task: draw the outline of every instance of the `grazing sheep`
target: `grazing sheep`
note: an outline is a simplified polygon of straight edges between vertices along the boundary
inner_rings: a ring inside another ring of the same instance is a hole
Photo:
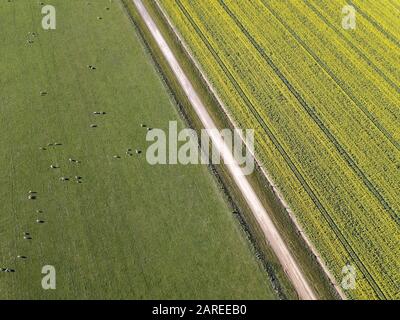
[[[69,178],[67,177],[61,177],[60,180],[63,181],[69,181]]]
[[[37,218],[36,223],[41,224],[45,223],[45,221],[38,219]]]
[[[95,124],[91,124],[90,127],[92,128],[96,128],[99,127]]]

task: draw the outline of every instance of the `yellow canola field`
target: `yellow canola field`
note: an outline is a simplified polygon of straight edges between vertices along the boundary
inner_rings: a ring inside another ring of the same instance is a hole
[[[361,30],[356,29],[352,35],[341,27],[340,15],[343,1],[228,1],[162,0],[162,4],[228,108],[231,115],[242,128],[255,128],[257,157],[269,173],[339,284],[343,278],[342,269],[347,263],[356,267],[356,288],[344,292],[351,298],[393,299],[400,298],[400,128],[399,69],[399,49],[395,41],[399,36],[398,28],[389,34],[385,33],[387,26],[374,19],[382,11],[388,16],[399,14],[400,10],[390,1],[386,10],[360,1],[354,1],[364,12],[359,18]],[[372,35],[368,43],[364,42],[370,31]]]

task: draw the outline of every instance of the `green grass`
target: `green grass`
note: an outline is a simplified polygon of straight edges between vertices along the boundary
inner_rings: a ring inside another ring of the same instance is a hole
[[[198,166],[149,166],[144,155],[125,156],[126,148],[146,150],[145,131],[139,124],[166,129],[170,120],[178,120],[181,127],[185,126],[126,16],[117,1],[50,1],[57,9],[57,31],[42,31],[40,7],[34,0],[0,2],[0,22],[2,49],[0,88],[0,134],[0,175],[2,200],[0,204],[0,266],[16,269],[15,273],[0,273],[0,299],[42,299],[165,298],[229,298],[236,299],[275,298],[267,277],[255,258],[250,246],[207,168]],[[54,265],[57,272],[57,290],[44,291],[41,287],[41,270],[43,265]],[[26,43],[29,31],[39,34],[31,45]],[[29,189],[39,192],[36,200],[27,200]],[[38,148],[59,141],[61,146],[49,147],[44,151]],[[106,111],[107,115],[99,117],[92,116],[92,111]],[[83,176],[83,184],[77,184],[74,180],[75,175]],[[33,240],[23,240],[23,232],[30,232]],[[70,182],[60,182],[60,176],[72,177]],[[27,261],[16,260],[16,255],[27,255]],[[68,158],[80,159],[80,164],[69,163]],[[59,165],[60,169],[50,170],[51,163]],[[96,70],[90,71],[86,65],[96,65]],[[38,218],[46,221],[41,225],[34,223]],[[113,155],[120,155],[122,159],[114,160]],[[47,96],[40,96],[41,91],[47,91]],[[99,128],[89,128],[94,122]]]

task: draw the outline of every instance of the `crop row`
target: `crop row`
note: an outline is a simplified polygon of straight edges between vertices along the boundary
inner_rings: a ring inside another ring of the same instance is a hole
[[[357,36],[354,36],[354,33],[343,29],[337,22],[337,14],[341,9],[341,5],[334,1],[314,2],[307,2],[303,3],[311,10],[310,14],[314,13],[319,18],[321,23],[332,29],[337,34],[339,39],[342,39],[349,48],[357,53],[359,57],[367,63],[373,70],[377,74],[396,91],[400,92],[399,84],[400,82],[400,75],[398,71],[400,67],[400,54],[396,49],[390,50],[386,48],[394,45],[387,39],[385,38],[376,30],[361,16],[357,17]]]
[[[400,131],[398,130],[399,116],[399,100],[398,89],[395,89],[384,81],[380,75],[370,66],[369,61],[364,61],[352,47],[345,41],[318,16],[309,8],[313,6],[305,2],[297,1],[276,1],[269,2],[269,6],[275,10],[298,35],[300,37],[311,46],[317,55],[324,58],[325,63],[333,69],[340,70],[336,74],[339,79],[347,84],[347,91],[349,92],[360,101],[375,119],[379,119],[380,123],[398,144],[400,140]],[[385,42],[373,44],[374,47],[382,45],[386,48],[387,54],[381,58],[383,60],[386,55],[398,55],[394,45],[389,46]],[[356,41],[358,28],[351,37],[349,41]],[[340,23],[336,22],[337,26],[341,27]],[[400,86],[397,80],[396,85]],[[363,21],[358,19],[359,23]]]
[[[395,15],[388,10],[390,8],[390,4],[383,4],[376,1],[362,1],[358,0],[356,1],[349,1],[349,4],[353,6],[360,15],[366,19],[383,35],[399,48],[400,48],[399,33],[398,20],[398,16]]]

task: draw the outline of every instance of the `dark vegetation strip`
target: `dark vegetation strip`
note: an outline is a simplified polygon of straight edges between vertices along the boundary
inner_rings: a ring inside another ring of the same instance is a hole
[[[385,299],[385,296],[363,263],[339,229],[332,218],[316,196],[308,184],[277,139],[269,128],[233,76],[203,34],[190,15],[183,6],[180,0],[175,0],[178,6],[209,50],[214,58],[226,74],[252,113],[262,126],[264,130],[279,152],[293,172],[300,183],[308,194],[338,238],[346,250],[353,259],[361,272],[365,277],[379,298]]]

